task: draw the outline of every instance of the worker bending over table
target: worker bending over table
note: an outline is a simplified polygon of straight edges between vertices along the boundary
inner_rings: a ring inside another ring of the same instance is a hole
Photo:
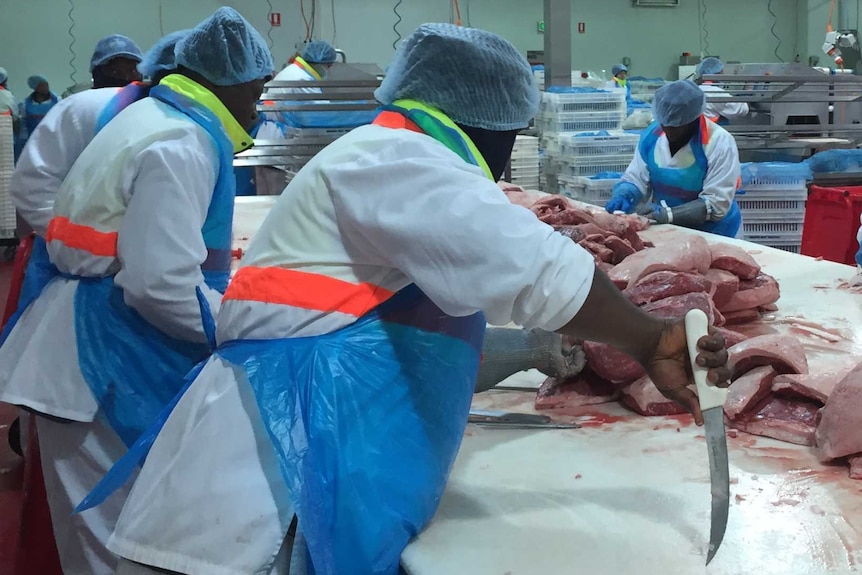
[[[656,92],[653,107],[655,122],[644,131],[633,159],[606,206],[608,212],[641,213],[657,224],[672,224],[729,237],[739,237],[743,216],[734,198],[740,182],[740,166],[738,150],[732,135],[703,115],[704,94],[692,81],[682,80],[667,84]]]
[[[130,105],[104,126],[80,155],[59,189],[46,235],[50,261],[58,271],[20,317],[0,349],[0,399],[35,411],[48,498],[60,557],[66,575],[113,575],[117,560],[105,547],[123,503],[127,488],[99,509],[73,516],[73,509],[176,395],[188,370],[211,353],[206,327],[211,326],[228,281],[234,195],[233,154],[252,145],[246,128],[256,121],[255,104],[273,71],[272,58],[262,37],[233,9],[223,7],[180,40],[175,49],[177,72],[166,77],[143,99]]]
[[[704,113],[709,119],[723,126],[727,125],[733,120],[747,116],[750,112],[749,105],[744,102],[720,102],[712,101],[705,104]],[[699,83],[700,89],[708,96],[726,98],[731,97],[724,89],[710,81],[701,81],[703,75],[718,75],[723,73],[724,63],[716,57],[708,57],[697,65],[695,75]]]
[[[282,193],[253,240],[225,295],[218,318],[218,349],[190,377],[191,384],[164,423],[125,506],[108,547],[125,559],[118,574],[182,573],[186,575],[272,573],[332,575],[397,574],[402,549],[431,521],[465,431],[486,325],[514,323],[612,344],[641,360],[661,391],[701,417],[690,384],[684,324],[652,318],[630,303],[596,266],[591,255],[522,208],[511,204],[496,184],[507,164],[518,132],[528,126],[540,103],[529,64],[513,45],[492,33],[446,24],[425,24],[402,43],[376,96],[384,108],[375,121],[338,139],[309,162]],[[714,383],[728,379],[727,354],[720,334],[701,338],[699,359]],[[143,438],[129,453],[142,457],[149,446]],[[119,465],[105,481],[115,485]]]

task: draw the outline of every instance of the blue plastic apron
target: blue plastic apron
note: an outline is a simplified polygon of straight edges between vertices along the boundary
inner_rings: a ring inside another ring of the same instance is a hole
[[[639,144],[640,153],[647,165],[650,178],[650,185],[654,203],[659,204],[664,200],[671,209],[698,199],[703,189],[703,184],[708,172],[708,163],[702,141],[702,121],[690,142],[695,161],[692,165],[686,168],[670,168],[658,166],[655,159],[655,147],[663,132],[660,125],[654,124],[647,129]],[[742,222],[741,212],[735,200],[734,200],[729,211],[721,221],[707,221],[699,230],[728,237],[736,237]]]
[[[114,285],[114,277],[102,278],[81,278],[75,297],[75,325],[80,367],[85,379],[113,428],[128,446],[132,445],[149,425],[175,397],[183,385],[183,378],[195,365],[209,355],[210,345],[182,341],[165,335],[125,304],[122,291]],[[207,285],[223,293],[228,283],[230,270],[230,247],[235,187],[232,163],[233,149],[218,119],[206,108],[164,86],[155,86],[149,94],[185,114],[206,130],[216,143],[220,156],[216,186],[202,231],[209,256],[201,267]],[[205,323],[212,323],[211,313],[205,299],[198,292]]]
[[[10,318],[0,336],[0,346],[4,342],[24,311],[40,294],[47,285],[58,273],[57,269],[50,261],[45,240],[37,235],[33,243],[30,257],[19,297],[18,308]],[[149,92],[149,86],[134,82],[119,90],[102,111],[97,119],[94,135],[101,131],[104,126],[130,104],[147,96]]]
[[[41,121],[50,110],[59,100],[55,94],[51,93],[48,100],[41,102],[37,102],[29,95],[25,100],[25,124],[28,134],[31,135]]]

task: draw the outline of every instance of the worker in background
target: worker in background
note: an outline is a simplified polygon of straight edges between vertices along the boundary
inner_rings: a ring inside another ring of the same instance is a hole
[[[73,509],[179,391],[185,374],[211,351],[205,327],[211,325],[228,280],[234,191],[232,155],[252,145],[247,129],[256,121],[255,105],[274,68],[265,40],[233,9],[222,7],[176,44],[176,71],[150,90],[149,96],[128,106],[99,131],[75,163],[59,190],[46,236],[50,259],[60,272],[24,312],[0,349],[0,400],[36,411],[46,486],[60,556],[66,575],[115,573],[116,559],[105,546],[125,497],[119,495],[95,511],[72,516]]]
[[[403,547],[427,525],[437,507],[466,426],[486,324],[520,324],[614,345],[642,361],[659,389],[701,417],[690,386],[684,324],[655,319],[628,302],[583,249],[510,202],[496,184],[505,169],[517,135],[534,118],[540,99],[528,62],[510,42],[488,32],[446,24],[421,25],[400,47],[376,96],[384,107],[373,125],[359,127],[324,149],[293,178],[260,228],[227,291],[219,315],[217,352],[198,370],[155,440],[108,546],[125,559],[117,574],[174,573],[237,573],[396,574]],[[700,360],[710,368],[710,382],[724,381],[729,373],[720,334],[700,339]]]
[[[633,159],[606,206],[608,212],[642,213],[658,224],[673,224],[729,237],[737,237],[741,230],[742,216],[735,199],[740,179],[739,155],[734,138],[720,126],[707,120],[704,114],[704,94],[692,81],[682,80],[667,84],[656,92],[653,107],[655,122],[644,131]]]
[[[721,125],[727,125],[732,120],[749,115],[749,107],[747,103],[741,102],[729,102],[725,103],[713,102],[706,102],[704,112],[708,119],[717,122]],[[713,57],[708,57],[697,65],[695,75],[699,82],[700,88],[708,97],[731,97],[726,91],[711,81],[699,81],[705,75],[718,75],[723,73],[724,65],[720,59]]]
[[[20,147],[18,139],[20,128],[20,120],[18,108],[14,95],[7,89],[8,74],[5,68],[0,67],[0,115],[10,115],[13,120],[14,153],[16,160],[20,153]]]
[[[627,76],[628,69],[625,65],[620,63],[621,64],[615,64],[612,68],[612,75],[613,77],[608,87],[615,88],[622,88],[626,89],[627,97],[629,100],[631,97],[631,87],[628,81]]]
[[[141,76],[137,68],[143,57],[142,51],[134,41],[124,35],[114,34],[101,39],[97,43],[90,61],[91,82],[78,84],[69,88],[62,94],[63,98],[75,93],[92,88],[120,87],[128,85],[132,82],[141,80]]]
[[[48,82],[44,77],[37,75],[33,75],[28,78],[27,83],[32,92],[24,101],[24,107],[23,126],[25,130],[22,133],[24,141],[33,133],[38,125],[53,106],[57,104],[59,100],[58,96],[51,91]]]

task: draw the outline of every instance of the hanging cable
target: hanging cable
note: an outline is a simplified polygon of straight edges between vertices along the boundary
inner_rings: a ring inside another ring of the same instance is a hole
[[[710,55],[709,40],[708,41],[709,35],[707,16],[707,4],[706,0],[700,0],[701,2],[703,35],[704,52],[708,56]]]
[[[465,0],[466,27],[472,27],[471,25],[470,10],[470,0]]]
[[[300,0],[301,13],[305,26],[306,32],[304,40],[306,42],[308,42],[310,38],[309,22],[306,16],[304,8],[304,0]]]
[[[699,43],[699,49],[700,51],[699,55],[702,59],[704,55],[703,34],[703,25],[702,14],[701,10],[702,0],[698,0],[698,21]]]
[[[272,34],[274,26],[273,21],[273,16],[274,8],[271,0],[267,0],[268,9],[268,13],[269,27],[267,33],[268,42],[268,46],[272,51],[273,47],[273,41]]]
[[[77,57],[77,54],[74,49],[74,45],[76,41],[75,34],[74,36],[75,21],[73,13],[75,8],[74,2],[73,0],[69,0],[69,9],[68,16],[70,23],[68,30],[68,32],[70,39],[69,49],[71,57],[69,63],[72,70],[70,77],[73,87],[76,83],[75,77],[77,73],[77,69],[75,65],[75,61]]]
[[[316,10],[317,0],[311,0],[312,8],[311,7],[310,28],[310,32],[309,41],[313,38],[315,34],[316,20]]]
[[[783,63],[784,61],[779,54],[779,49],[782,44],[781,38],[779,36],[776,32],[776,28],[778,21],[777,15],[773,10],[772,5],[775,0],[769,0],[767,5],[768,13],[773,17],[773,22],[770,30],[772,35],[777,41],[777,43],[774,52],[775,57],[778,61]]]
[[[337,47],[337,27],[335,7],[335,0],[331,0],[331,13],[333,33],[332,40],[332,44]]]
[[[163,13],[163,1],[159,0],[159,18],[160,36],[163,37],[165,36],[164,26]]]
[[[397,50],[399,41],[403,38],[398,30],[398,26],[402,21],[402,17],[398,10],[404,0],[397,0],[397,1],[393,8],[393,11],[397,19],[393,26],[393,30],[397,38],[392,44],[393,48]]]

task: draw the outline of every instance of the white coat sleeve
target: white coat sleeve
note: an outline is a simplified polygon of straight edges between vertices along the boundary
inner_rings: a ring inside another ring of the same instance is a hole
[[[712,103],[719,115],[729,120],[731,120],[747,116],[749,113],[749,105],[744,102],[730,102],[726,103]]]
[[[53,107],[32,133],[18,161],[10,183],[10,194],[17,211],[39,236],[44,237],[53,214],[53,207],[59,188],[74,163],[94,136],[92,127],[84,126],[79,114],[68,108],[74,101],[68,100],[59,103]]]
[[[650,195],[650,180],[648,168],[645,161],[641,155],[640,148],[635,150],[634,156],[631,162],[623,176],[622,181],[631,183],[635,185],[641,193],[644,200],[648,200]]]
[[[216,181],[217,157],[214,146],[204,132],[196,130],[175,139],[154,143],[139,154],[127,210],[120,226],[118,237],[118,252],[121,268],[115,279],[116,284],[123,289],[125,302],[149,322],[170,336],[187,341],[205,342],[200,306],[196,294],[198,286],[209,301],[214,318],[219,309],[221,294],[205,285],[201,266],[208,254],[201,231],[206,218]]]
[[[582,306],[590,290],[595,269],[593,257],[569,239],[555,232],[526,209],[509,203],[503,192],[476,169],[466,164],[460,169],[450,158],[429,158],[393,159],[378,166],[354,169],[348,164],[327,169],[338,220],[342,235],[349,243],[348,250],[359,254],[361,259],[400,270],[446,313],[453,316],[465,316],[482,310],[491,324],[501,325],[512,322],[527,327],[538,327],[553,331],[561,328],[573,318]],[[374,190],[368,193],[356,194],[353,190]]]
[[[715,135],[716,139],[711,142],[707,153],[708,169],[700,197],[707,203],[711,221],[719,221],[728,213],[736,193],[741,171],[738,151],[733,137],[729,133],[723,132]]]

